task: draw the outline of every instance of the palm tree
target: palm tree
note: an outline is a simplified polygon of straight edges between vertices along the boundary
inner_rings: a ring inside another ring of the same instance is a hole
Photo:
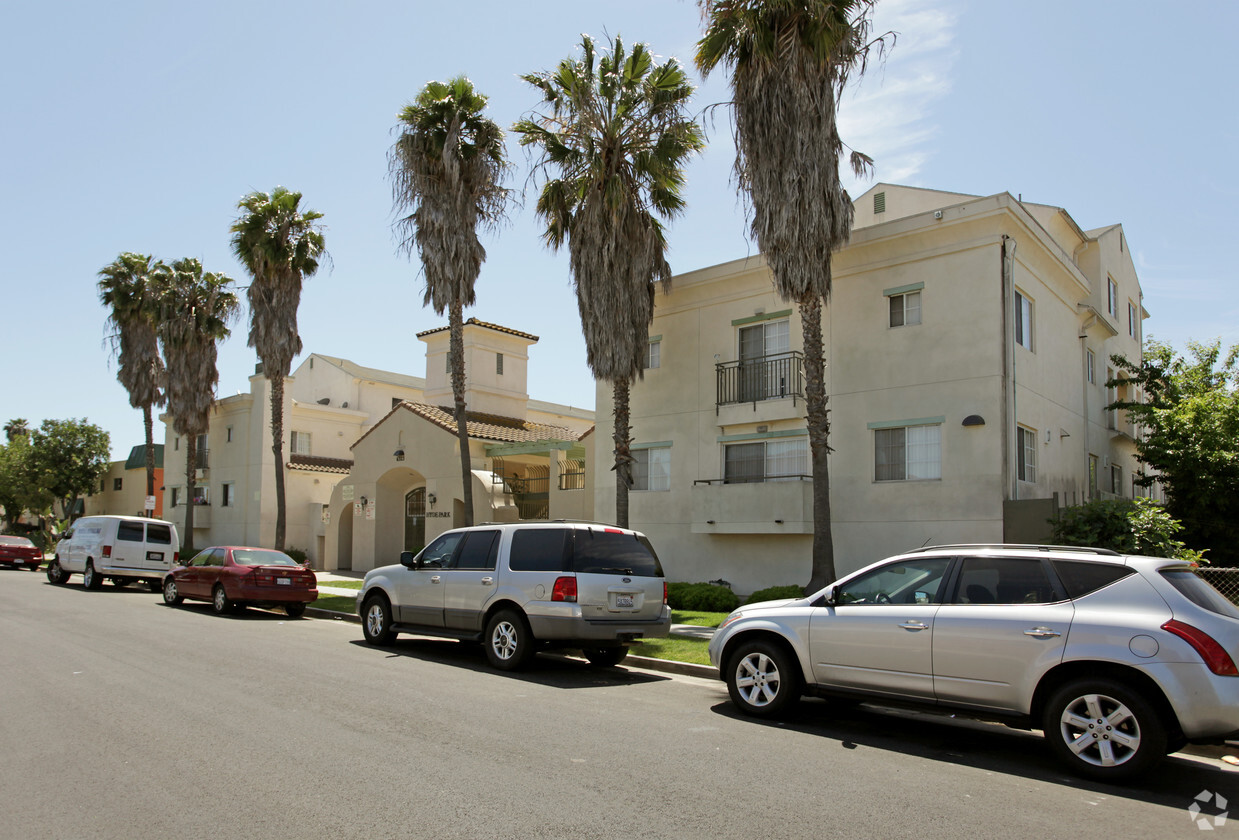
[[[700,0],[707,27],[699,44],[695,63],[705,76],[721,63],[730,69],[736,153],[735,172],[741,190],[750,200],[750,232],[770,267],[775,288],[782,297],[798,304],[803,329],[807,424],[812,463],[814,522],[810,591],[835,579],[828,476],[829,428],[820,312],[831,291],[831,255],[849,239],[853,216],[851,200],[840,180],[839,160],[843,145],[837,131],[837,102],[852,72],[863,73],[871,48],[884,49],[886,35],[870,43],[871,15],[876,0]],[[873,161],[854,151],[850,162],[858,177],[868,171]]]
[[[303,279],[315,274],[325,253],[325,241],[319,221],[323,214],[299,207],[302,195],[277,186],[271,193],[255,192],[246,195],[237,205],[243,213],[231,227],[233,252],[253,278],[248,290],[250,321],[248,345],[256,350],[266,377],[270,383],[272,447],[275,460],[275,481],[277,514],[274,549],[284,549],[286,523],[283,442],[283,405],[284,381],[290,372],[292,359],[303,350],[296,319]]]
[[[118,360],[117,378],[128,393],[131,407],[142,409],[145,432],[146,496],[153,497],[155,493],[154,479],[155,461],[153,430],[153,407],[164,405],[164,366],[160,356],[156,328],[158,313],[151,277],[152,271],[160,265],[147,255],[125,252],[99,272],[98,290],[101,302],[109,309],[108,324],[114,331],[111,337],[113,352]]]
[[[613,386],[617,525],[628,525],[628,492],[633,480],[628,396],[632,381],[641,377],[653,307],[655,280],[669,292],[671,276],[663,227],[656,215],[668,220],[683,211],[683,168],[688,156],[705,148],[702,130],[686,113],[694,87],[675,58],[657,66],[646,44],[636,44],[629,53],[617,35],[608,45],[609,51],[598,57],[591,37],[582,36],[582,57],[563,59],[554,72],[531,73],[522,77],[540,92],[544,109],[514,125],[522,145],[538,149],[535,173],[555,170],[543,185],[536,210],[547,226],[543,237],[554,250],[567,242],[589,365],[595,377]]]
[[[491,230],[503,220],[509,193],[501,184],[508,167],[501,128],[483,114],[488,100],[462,75],[446,83],[430,81],[414,102],[400,110],[397,138],[389,153],[389,167],[401,249],[411,257],[415,250],[420,252],[426,283],[424,302],[440,315],[448,309],[450,334],[449,357],[461,466],[464,525],[473,525],[472,475],[466,419],[463,343],[463,307],[475,304],[474,286],[486,254],[477,234],[479,224]]]
[[[20,437],[28,439],[31,433],[28,422],[25,418],[16,418],[7,422],[4,427],[6,438],[10,443],[16,438]]]
[[[161,310],[157,330],[162,345],[167,373],[167,398],[174,431],[186,437],[186,509],[182,552],[187,555],[193,553],[193,535],[198,436],[206,432],[218,377],[217,362],[217,344],[231,333],[227,325],[237,316],[239,300],[230,287],[233,280],[222,274],[205,272],[197,259],[183,259],[161,267],[153,276]]]

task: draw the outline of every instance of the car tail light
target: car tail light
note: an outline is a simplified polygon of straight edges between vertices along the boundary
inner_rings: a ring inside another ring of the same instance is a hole
[[[104,545],[102,548],[102,558],[111,558],[112,547],[111,545]]]
[[[179,564],[179,550],[174,552],[172,560],[174,566]]]
[[[664,592],[663,597],[663,603],[665,606],[668,602],[668,586],[665,580],[664,581],[663,588]]]
[[[554,584],[552,594],[552,601],[560,601],[573,602],[577,601],[577,582],[575,577],[566,577],[558,577]]]
[[[1227,676],[1239,676],[1239,669],[1225,649],[1214,639],[1206,633],[1191,625],[1173,619],[1162,625],[1163,629],[1185,640],[1201,657],[1212,673]]]

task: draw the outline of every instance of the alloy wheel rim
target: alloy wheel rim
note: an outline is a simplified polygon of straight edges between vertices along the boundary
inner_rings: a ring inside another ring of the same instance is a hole
[[[164,586],[164,598],[166,602],[170,603],[176,599],[176,586],[174,581],[169,580]]]
[[[224,610],[226,603],[226,599],[225,594],[222,588],[217,588],[215,591],[213,600],[215,609],[220,612]]]
[[[492,646],[496,655],[502,660],[509,660],[515,655],[518,643],[516,630],[511,622],[504,621],[496,625],[492,638]]]
[[[747,703],[755,707],[763,707],[774,701],[778,695],[781,684],[781,679],[778,668],[773,659],[763,652],[753,652],[742,658],[736,668],[736,686],[740,694]]]
[[[1141,742],[1141,732],[1138,720],[1128,707],[1117,699],[1101,694],[1087,694],[1076,698],[1065,706],[1060,717],[1060,735],[1068,748],[1079,760],[1097,767],[1115,767],[1130,761],[1138,752]]]
[[[381,606],[377,604],[372,604],[367,611],[366,620],[366,624],[367,630],[371,637],[376,637],[382,632],[383,618],[383,612]]]

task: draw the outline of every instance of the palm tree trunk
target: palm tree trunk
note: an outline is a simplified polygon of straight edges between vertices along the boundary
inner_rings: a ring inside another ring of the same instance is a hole
[[[285,544],[286,516],[285,507],[284,459],[282,438],[283,428],[283,405],[284,379],[282,375],[277,375],[271,379],[271,415],[272,447],[275,463],[276,521],[274,543],[273,548],[278,551],[283,551]]]
[[[143,406],[145,437],[146,497],[155,496],[154,480],[155,456],[153,448],[153,425],[152,406],[148,403]]]
[[[613,433],[616,480],[616,525],[622,528],[629,527],[629,492],[632,482],[632,464],[630,426],[630,408],[629,404],[630,388],[628,381],[615,381],[613,392],[614,429]]]
[[[821,324],[822,298],[812,294],[799,301],[803,335],[807,422],[812,470],[814,531],[812,549],[811,579],[805,591],[813,592],[835,579],[835,572],[830,501],[830,487],[828,463],[830,426],[824,380],[825,364]]]
[[[452,387],[454,399],[454,410],[460,454],[462,485],[462,497],[464,512],[462,526],[473,526],[473,504],[471,462],[466,417],[465,386],[465,369],[463,353],[463,306],[458,298],[453,298],[449,308],[450,345],[449,349]]]
[[[193,533],[194,525],[196,474],[197,451],[196,446],[196,435],[185,435],[189,443],[186,456],[186,498],[184,503],[186,507],[184,533],[182,537],[182,556],[187,558],[195,554]]]

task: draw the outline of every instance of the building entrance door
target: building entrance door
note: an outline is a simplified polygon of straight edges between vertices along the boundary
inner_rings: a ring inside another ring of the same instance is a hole
[[[404,550],[418,553],[425,545],[425,529],[426,491],[424,486],[413,490],[405,496],[405,505]]]

